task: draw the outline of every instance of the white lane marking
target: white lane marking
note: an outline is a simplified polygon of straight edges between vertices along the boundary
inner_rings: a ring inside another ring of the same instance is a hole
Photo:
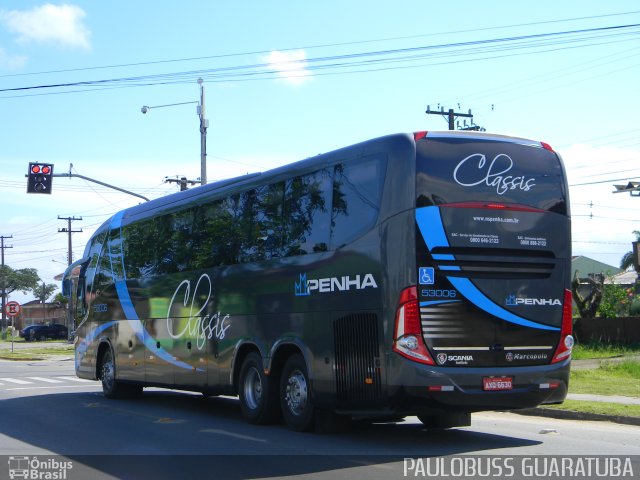
[[[59,378],[61,379],[85,383],[86,382],[93,382],[92,380],[84,379],[73,376],[59,376],[55,378]]]
[[[268,440],[264,439],[235,433],[224,430],[208,428],[209,429],[204,429],[199,431],[206,433],[212,433],[227,436],[244,440],[249,440],[259,442],[265,442]]]
[[[47,383],[63,383],[62,380],[57,380],[52,378],[38,377],[26,377],[32,380],[34,380]]]
[[[32,382],[19,379],[11,378],[3,378],[2,380],[6,382],[8,382],[21,385],[26,385],[34,383]]]
[[[6,392],[10,391],[29,390],[60,389],[62,389],[69,388],[67,389],[78,388],[86,388],[86,385],[61,385],[59,386],[41,386],[21,387],[7,388],[2,391]],[[102,385],[96,385],[97,387]]]

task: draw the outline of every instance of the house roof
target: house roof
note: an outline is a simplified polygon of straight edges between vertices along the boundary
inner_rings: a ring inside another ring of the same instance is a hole
[[[585,256],[574,256],[571,263],[572,277],[578,272],[579,277],[587,277],[591,274],[602,274],[606,277],[623,272],[621,269],[590,258]]]
[[[633,270],[628,270],[609,277],[605,279],[605,284],[624,285],[634,285],[638,277],[638,273]]]

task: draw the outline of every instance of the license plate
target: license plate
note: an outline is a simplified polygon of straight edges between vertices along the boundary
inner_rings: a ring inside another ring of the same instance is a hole
[[[488,391],[492,391],[511,390],[513,387],[513,377],[484,377],[483,380],[483,390]]]

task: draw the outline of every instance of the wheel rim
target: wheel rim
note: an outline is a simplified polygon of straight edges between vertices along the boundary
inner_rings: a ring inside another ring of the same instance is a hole
[[[244,398],[247,405],[251,410],[257,409],[261,403],[263,390],[260,375],[255,367],[251,367],[246,376],[244,382]]]
[[[111,389],[114,383],[114,367],[110,358],[103,364],[102,371],[102,382],[104,386],[107,390]]]
[[[287,383],[285,394],[285,401],[287,406],[291,413],[297,416],[302,415],[307,403],[307,384],[305,376],[299,370],[295,370],[289,377]]]

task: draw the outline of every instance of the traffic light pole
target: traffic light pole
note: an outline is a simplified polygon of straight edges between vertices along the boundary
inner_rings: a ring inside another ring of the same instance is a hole
[[[68,173],[62,174],[53,174],[52,177],[63,177],[72,178],[70,177],[80,178],[115,190],[135,196],[149,202],[149,200],[147,197],[141,195],[124,189],[119,187],[117,187],[95,179],[78,174]]]
[[[98,180],[78,174],[71,173],[71,167],[73,166],[71,163],[69,173],[57,174],[52,174],[49,176],[54,177],[79,178],[119,191],[131,195],[135,196],[149,202],[149,200],[147,197],[127,190],[119,187],[114,186]],[[29,175],[24,175],[27,177]]]

